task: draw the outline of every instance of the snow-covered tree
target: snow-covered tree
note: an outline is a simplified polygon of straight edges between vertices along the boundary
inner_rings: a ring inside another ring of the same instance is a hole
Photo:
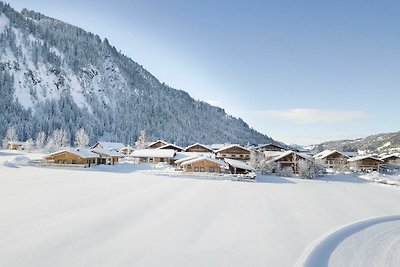
[[[10,126],[12,127],[9,127],[3,140],[3,147],[6,148],[7,148],[9,142],[16,141],[18,141],[18,137],[15,129],[14,126]]]
[[[24,150],[28,152],[32,152],[32,151],[34,148],[35,143],[34,143],[33,139],[28,139],[23,145]]]
[[[144,130],[143,129],[140,133],[140,134],[136,142],[135,143],[136,148],[138,149],[142,149],[146,148],[147,142],[146,131]]]
[[[36,139],[35,144],[35,149],[38,151],[40,151],[44,148],[46,139],[46,134],[43,132],[39,132]]]
[[[300,176],[306,179],[312,179],[322,174],[324,168],[323,166],[312,161],[306,160],[300,160],[298,163],[298,172]]]
[[[270,175],[274,173],[279,173],[280,169],[280,165],[278,163],[274,162],[270,162],[264,159],[264,160],[261,161],[259,165],[259,169],[263,175]]]
[[[292,177],[294,175],[293,170],[291,167],[287,167],[285,168],[279,168],[276,173],[278,176],[287,177]]]
[[[75,136],[75,143],[77,147],[81,147],[81,148],[89,146],[88,145],[90,140],[88,135],[83,128],[80,128],[80,129],[76,131]]]
[[[256,150],[251,150],[250,155],[250,166],[251,166],[256,169],[259,169],[260,167],[260,163],[263,161],[264,157],[262,152],[254,151]]]
[[[58,149],[63,147],[67,147],[69,143],[69,139],[67,131],[63,129],[56,129],[51,136],[51,138],[54,144],[54,148]]]

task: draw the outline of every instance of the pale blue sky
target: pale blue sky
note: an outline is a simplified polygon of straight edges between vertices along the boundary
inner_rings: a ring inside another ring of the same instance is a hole
[[[228,113],[241,117],[254,128],[276,139],[290,143],[309,144],[327,140],[360,137],[372,134],[400,130],[400,1],[353,1],[349,0],[269,1],[181,1],[177,0],[167,1],[137,0],[129,1],[99,1],[11,0],[10,4],[18,10],[26,7],[81,27],[102,37],[107,37],[114,46],[143,66],[163,82],[188,92],[194,97],[225,108]]]

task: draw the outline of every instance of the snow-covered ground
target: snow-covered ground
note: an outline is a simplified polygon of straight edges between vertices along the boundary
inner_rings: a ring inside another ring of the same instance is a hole
[[[257,177],[257,182],[238,182],[210,177],[176,174],[163,168],[151,169],[147,166],[126,163],[119,166],[99,166],[94,168],[74,170],[20,166],[14,160],[18,153],[0,151],[0,266],[292,266],[296,264],[310,266],[399,266],[400,200],[400,190],[398,186],[385,186],[349,175],[330,175],[317,180],[263,176]],[[27,156],[38,158],[39,154]]]

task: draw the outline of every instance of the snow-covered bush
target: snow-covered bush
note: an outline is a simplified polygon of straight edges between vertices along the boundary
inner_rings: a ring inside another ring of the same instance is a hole
[[[259,169],[263,175],[268,175],[279,172],[280,171],[280,167],[278,163],[274,162],[269,162],[265,159],[261,161],[259,165]]]
[[[324,169],[323,165],[318,164],[312,161],[304,160],[300,160],[298,163],[298,172],[300,176],[306,179],[312,179],[322,174]]]
[[[32,152],[32,151],[34,148],[35,143],[34,142],[32,139],[28,139],[23,145],[24,150],[28,152]]]
[[[293,170],[291,167],[287,167],[285,168],[280,169],[280,167],[276,172],[276,173],[278,176],[287,177],[292,177],[294,175]]]
[[[36,151],[40,151],[44,148],[46,139],[46,134],[43,132],[39,132],[36,138],[35,145],[35,147]]]

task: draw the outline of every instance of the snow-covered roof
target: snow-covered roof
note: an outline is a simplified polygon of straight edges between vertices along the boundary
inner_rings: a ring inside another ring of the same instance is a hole
[[[313,158],[311,156],[300,153],[299,153],[289,150],[290,151],[286,151],[268,161],[269,162],[274,162],[279,160],[293,153],[293,154],[297,155],[297,156],[307,160],[312,160]]]
[[[174,155],[174,160],[179,160],[184,159],[190,157],[196,157],[205,156],[210,157],[214,154],[207,152],[187,152],[181,151],[183,152],[176,152],[175,157]]]
[[[210,151],[212,151],[212,150],[209,146],[198,143],[193,143],[195,144],[190,145],[185,148],[185,150],[189,149],[195,146],[200,146]]]
[[[170,147],[170,146],[182,151],[183,150],[185,149],[179,146],[174,144],[169,143],[167,144],[166,144],[162,146],[157,148],[158,149],[165,149],[166,147]]]
[[[241,146],[237,144],[232,144],[221,148],[216,151],[216,153],[217,153],[221,151],[235,147],[238,147],[239,148],[247,151],[250,152],[250,150]]]
[[[252,171],[254,171],[254,168],[250,166],[244,162],[232,159],[225,158],[225,162],[233,167],[240,169]]]
[[[384,161],[371,155],[365,155],[363,156],[358,156],[348,159],[348,162],[353,162],[361,160],[370,158],[371,159],[383,162]]]
[[[82,158],[99,158],[99,155],[90,151],[86,149],[79,149],[69,148],[67,149],[61,150],[50,154],[49,156],[53,156],[58,154],[66,152],[69,153],[76,155]]]
[[[169,143],[163,140],[159,139],[159,140],[152,142],[147,145],[147,147],[149,147],[159,142],[163,143],[164,145]]]
[[[103,142],[101,141],[96,144],[97,146],[97,144],[106,149],[119,150],[125,147],[125,145],[121,143],[109,142]]]
[[[204,157],[198,157],[187,161],[185,161],[180,164],[181,166],[185,166],[191,164],[202,161],[207,161],[215,163],[221,166],[225,166],[227,164],[224,161],[215,159],[214,158]]]
[[[110,157],[124,157],[125,155],[114,150],[107,149],[99,147],[95,147],[97,148],[92,149],[92,153],[93,152],[97,154],[101,154]]]
[[[319,159],[323,159],[335,153],[338,153],[348,158],[349,156],[346,155],[341,152],[340,152],[336,150],[327,150],[329,149],[325,150],[315,155],[314,154],[314,158]]]
[[[16,141],[9,141],[8,144],[13,145],[24,145],[25,143],[26,142]]]
[[[176,164],[180,164],[186,161],[192,160],[203,156],[197,155],[191,155],[193,156],[188,156],[175,161]]]
[[[132,158],[133,157],[152,158],[173,158],[176,152],[174,150],[170,149],[143,149],[139,150],[136,150],[131,153]]]
[[[399,156],[395,154],[389,154],[391,155],[386,155],[379,158],[382,160],[384,160],[388,158],[395,157],[399,159],[400,159],[400,156]]]
[[[231,144],[212,144],[207,147],[209,147],[213,150],[217,150],[227,146]]]
[[[270,146],[274,146],[281,149],[286,149],[282,146],[277,144],[269,143],[265,143],[267,144],[260,144],[256,147],[254,148],[256,149],[260,149],[264,147]]]
[[[266,158],[271,158],[279,156],[284,153],[286,153],[286,151],[266,151],[265,150],[264,155]]]

